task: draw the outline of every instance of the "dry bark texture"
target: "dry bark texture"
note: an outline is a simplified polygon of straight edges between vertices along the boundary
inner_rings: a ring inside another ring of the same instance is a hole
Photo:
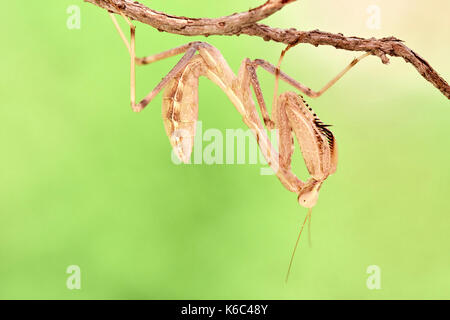
[[[274,41],[292,45],[300,43],[308,43],[315,46],[324,45],[329,45],[339,49],[351,51],[364,51],[381,58],[382,62],[386,64],[389,60],[388,56],[401,57],[407,62],[412,64],[423,77],[430,82],[450,100],[450,86],[430,65],[427,61],[405,45],[402,41],[394,37],[390,37],[378,39],[372,38],[368,39],[357,37],[347,37],[341,34],[334,34],[317,30],[309,31],[300,31],[293,28],[289,29],[279,29],[256,23],[282,9],[285,5],[297,0],[268,0],[260,6],[248,11],[214,19],[204,18],[192,18],[170,15],[153,10],[136,1],[126,0],[83,0],[115,13],[120,9],[122,13],[132,19],[149,25],[161,31],[187,36],[234,35],[246,34],[260,37],[267,41]]]

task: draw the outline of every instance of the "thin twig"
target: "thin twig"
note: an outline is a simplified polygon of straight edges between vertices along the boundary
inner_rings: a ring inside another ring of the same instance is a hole
[[[343,35],[324,32],[318,30],[308,31],[300,31],[293,28],[289,29],[279,29],[256,23],[280,10],[287,4],[297,0],[268,0],[262,5],[248,11],[214,19],[204,18],[193,18],[174,16],[153,10],[136,1],[126,0],[84,0],[117,14],[117,6],[127,17],[149,25],[161,31],[187,36],[234,35],[246,34],[260,37],[267,41],[274,41],[292,45],[299,43],[308,43],[315,46],[324,45],[329,45],[339,49],[351,51],[364,51],[381,58],[381,61],[385,64],[389,62],[388,56],[401,57],[408,63],[412,64],[423,77],[430,82],[450,100],[450,86],[430,65],[427,61],[405,45],[402,41],[394,37],[390,37],[378,39],[372,38],[368,39],[357,37],[347,37]],[[116,6],[111,5],[112,1]]]

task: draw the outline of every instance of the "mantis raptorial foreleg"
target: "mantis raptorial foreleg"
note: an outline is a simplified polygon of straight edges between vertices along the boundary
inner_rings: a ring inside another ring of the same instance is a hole
[[[302,97],[292,92],[285,92],[275,99],[272,109],[272,119],[270,118],[256,75],[256,66],[264,66],[275,74],[276,74],[274,66],[262,60],[254,60],[252,66],[248,71],[254,80],[252,83],[255,91],[255,95],[260,106],[264,121],[268,127],[270,126],[279,130],[279,166],[290,173],[291,167],[291,157],[293,152],[294,142],[292,136],[292,132],[297,137],[306,165],[312,177],[303,187],[299,195],[299,200],[300,204],[306,207],[310,207],[314,206],[317,199],[317,195],[323,181],[331,174],[335,172],[337,163],[337,149],[336,142],[333,135],[327,125],[323,124]],[[295,81],[284,73],[280,73],[280,78],[287,81],[292,84],[290,80]]]

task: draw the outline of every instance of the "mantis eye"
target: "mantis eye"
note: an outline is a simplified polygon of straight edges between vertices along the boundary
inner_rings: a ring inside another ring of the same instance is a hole
[[[298,201],[300,205],[306,208],[310,208],[314,207],[318,199],[318,193],[314,188],[313,190],[309,190],[304,192],[301,192],[298,197]]]
[[[310,208],[314,207],[318,199],[318,194],[322,183],[313,179],[310,179],[306,184],[304,188],[300,191],[298,197],[298,201],[300,205],[306,208]]]

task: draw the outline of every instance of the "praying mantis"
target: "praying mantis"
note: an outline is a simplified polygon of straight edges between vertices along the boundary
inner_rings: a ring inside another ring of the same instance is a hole
[[[327,125],[323,123],[305,101],[303,96],[291,91],[277,95],[279,78],[311,98],[316,98],[320,96],[362,59],[371,53],[366,53],[355,59],[343,70],[319,91],[314,91],[300,83],[280,70],[281,60],[290,46],[283,51],[277,66],[260,59],[252,60],[245,58],[242,62],[236,76],[218,49],[205,42],[194,42],[153,55],[140,58],[136,57],[135,38],[135,27],[127,17],[117,7],[117,12],[124,18],[130,28],[130,41],[126,38],[113,13],[109,13],[114,25],[127,48],[131,58],[130,86],[131,106],[133,111],[140,112],[163,90],[162,114],[165,130],[175,153],[183,163],[188,163],[192,152],[198,115],[198,95],[199,77],[204,76],[216,84],[223,90],[242,117],[243,122],[251,129],[260,149],[268,164],[286,189],[296,194],[299,204],[309,210],[301,227],[291,258],[286,278],[287,281],[301,234],[307,220],[311,221],[311,211],[318,199],[319,191],[325,179],[336,171],[338,159],[337,141]],[[179,61],[146,97],[136,104],[135,91],[135,66],[148,64],[180,54],[184,54]],[[269,115],[256,72],[258,66],[275,76],[275,90],[271,114]],[[297,139],[308,171],[311,176],[306,182],[301,180],[291,171],[291,163],[294,146],[293,135]],[[267,135],[266,129],[279,131],[279,150],[275,149]],[[263,120],[261,120],[253,99],[252,88],[255,95]]]

